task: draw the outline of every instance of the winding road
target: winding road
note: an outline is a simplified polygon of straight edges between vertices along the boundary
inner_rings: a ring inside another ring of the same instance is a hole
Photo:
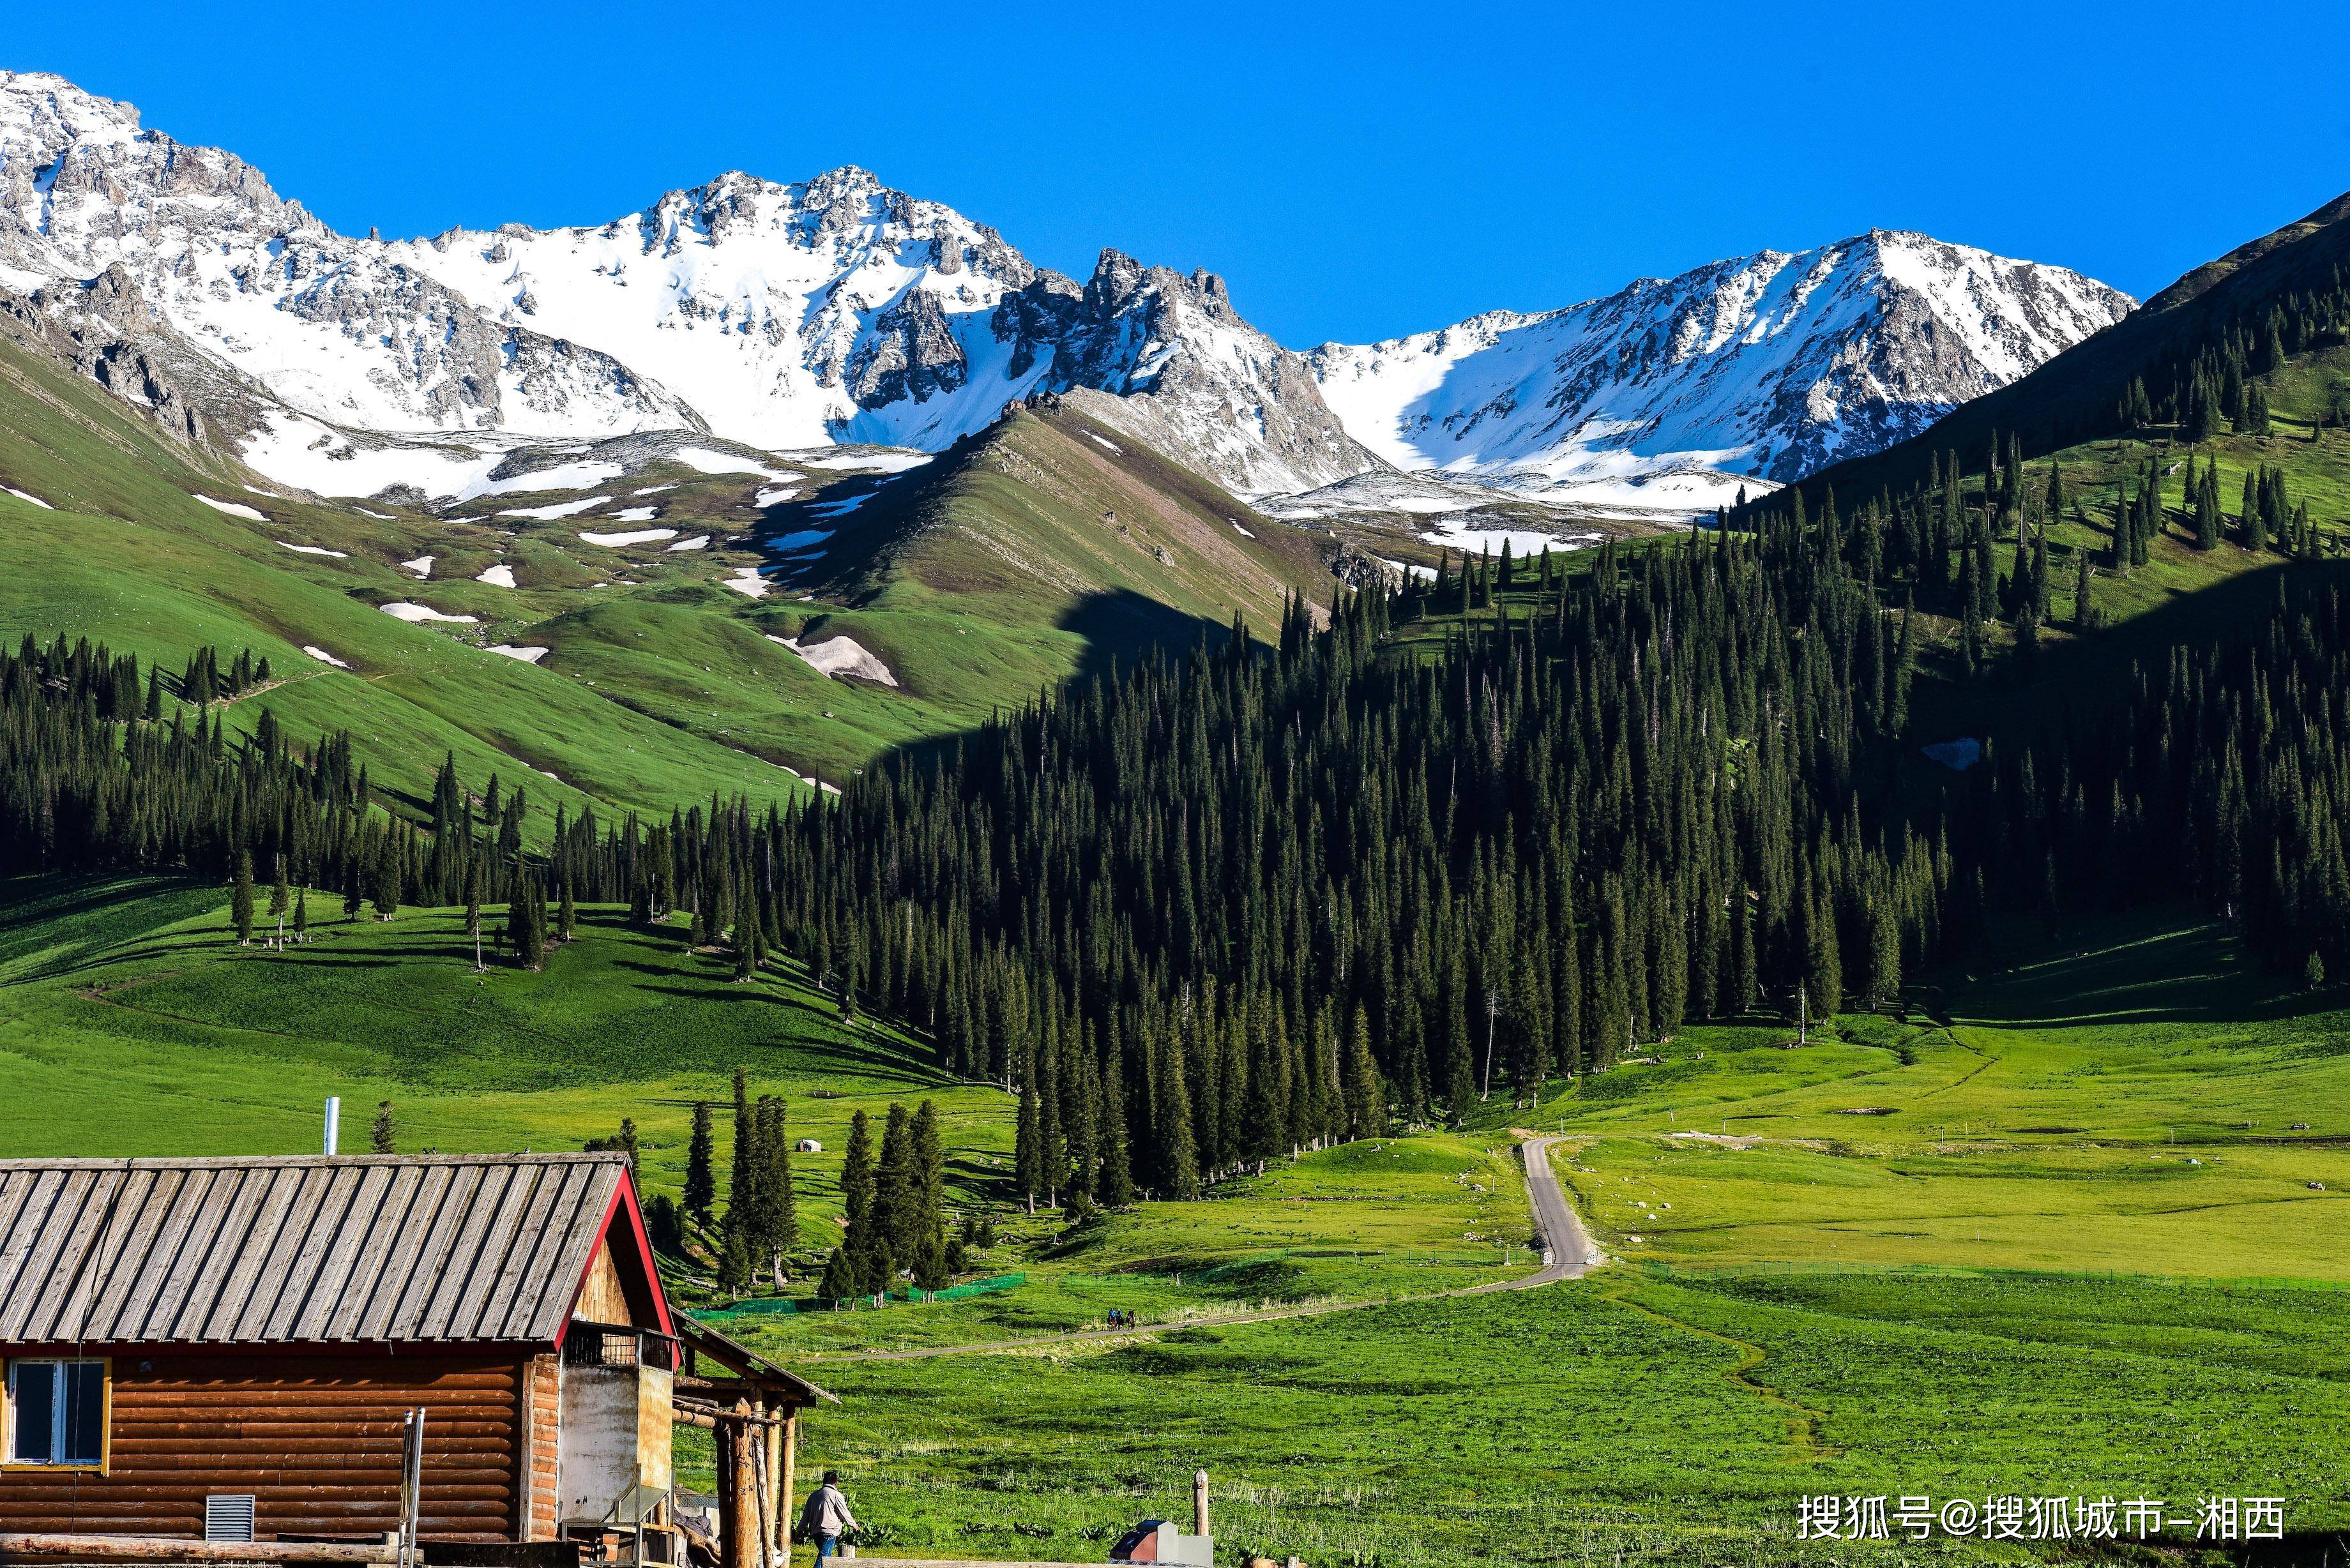
[[[1538,1271],[1520,1277],[1419,1295],[1328,1303],[1180,1320],[1150,1325],[1078,1331],[962,1345],[895,1350],[803,1355],[794,1358],[802,1363],[911,1360],[950,1355],[1000,1353],[1056,1344],[1133,1338],[1192,1327],[1214,1327],[1322,1315],[1375,1306],[1531,1289],[1581,1277],[1606,1261],[1565,1199],[1548,1159],[1557,1137],[1538,1137],[1520,1145],[1533,1217],[1544,1243],[1544,1262]]]

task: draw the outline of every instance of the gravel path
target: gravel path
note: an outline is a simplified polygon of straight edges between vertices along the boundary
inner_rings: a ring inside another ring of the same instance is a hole
[[[1535,1272],[1512,1279],[1422,1295],[1394,1298],[1395,1302],[1432,1300],[1535,1288],[1580,1277],[1604,1261],[1565,1199],[1549,1163],[1549,1151],[1559,1138],[1543,1136],[1523,1143],[1528,1192],[1535,1224],[1544,1241],[1544,1264]],[[1182,1328],[1214,1327],[1315,1316],[1392,1303],[1389,1300],[1366,1299],[1193,1318],[1151,1325],[1070,1332],[963,1345],[897,1350],[804,1355],[794,1358],[800,1363],[911,1360],[950,1355],[1000,1353],[1051,1345],[1139,1338]]]

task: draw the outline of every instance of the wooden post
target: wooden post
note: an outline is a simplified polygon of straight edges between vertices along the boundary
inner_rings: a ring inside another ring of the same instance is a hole
[[[1196,1471],[1193,1480],[1194,1534],[1204,1537],[1210,1534],[1209,1491],[1209,1474],[1203,1468]]]
[[[790,1542],[785,1524],[791,1505],[790,1475],[785,1457],[785,1428],[775,1406],[763,1397],[759,1411],[772,1422],[763,1429],[765,1455],[764,1473],[768,1490],[763,1528],[779,1563],[788,1563]]]
[[[714,1480],[717,1506],[716,1542],[722,1568],[741,1568],[733,1550],[735,1533],[733,1521],[739,1506],[733,1495],[734,1468],[728,1423],[696,1415],[690,1417],[696,1425],[706,1425],[712,1434]]]
[[[760,1546],[759,1520],[760,1495],[755,1474],[753,1443],[756,1440],[748,1402],[739,1400],[733,1412],[721,1411],[712,1422],[716,1450],[720,1511],[719,1539],[721,1568],[765,1568]]]
[[[783,1515],[778,1527],[787,1563],[790,1545],[790,1532],[797,1506],[795,1450],[796,1447],[797,1411],[795,1407],[785,1412],[781,1428],[782,1447],[779,1470]]]
[[[772,1509],[772,1475],[767,1460],[767,1446],[757,1429],[745,1427],[744,1446],[751,1461],[754,1511],[755,1563],[758,1568],[774,1568],[774,1546],[771,1525]]]
[[[733,1413],[736,1419],[720,1422],[720,1430],[733,1434],[732,1459],[737,1503],[728,1542],[733,1552],[732,1568],[764,1568],[757,1520],[759,1496],[752,1446],[755,1438],[748,1399],[738,1398]]]

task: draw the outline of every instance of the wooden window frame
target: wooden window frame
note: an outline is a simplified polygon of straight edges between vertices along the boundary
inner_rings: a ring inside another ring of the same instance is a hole
[[[111,1357],[50,1355],[16,1356],[0,1359],[0,1473],[43,1474],[110,1474],[112,1411],[114,1381]],[[48,1366],[73,1363],[95,1365],[101,1368],[99,1455],[96,1461],[26,1461],[5,1458],[14,1451],[16,1412],[14,1390],[17,1367],[30,1364]]]

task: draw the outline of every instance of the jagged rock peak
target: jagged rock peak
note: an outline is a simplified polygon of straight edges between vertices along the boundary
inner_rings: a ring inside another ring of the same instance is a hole
[[[1704,265],[1671,279],[1641,278],[1610,296],[1546,313],[1492,312],[1436,331],[1367,346],[1325,345],[1310,357],[1324,394],[1353,436],[1397,464],[1569,493],[1564,499],[1642,501],[1634,491],[1651,479],[1672,479],[1675,499],[1699,505],[1727,499],[1742,477],[1783,482],[1914,435],[1960,403],[2015,379],[2130,310],[2130,297],[2067,269],[2006,258],[1911,232],[1877,229],[1802,253],[1768,250]]]

